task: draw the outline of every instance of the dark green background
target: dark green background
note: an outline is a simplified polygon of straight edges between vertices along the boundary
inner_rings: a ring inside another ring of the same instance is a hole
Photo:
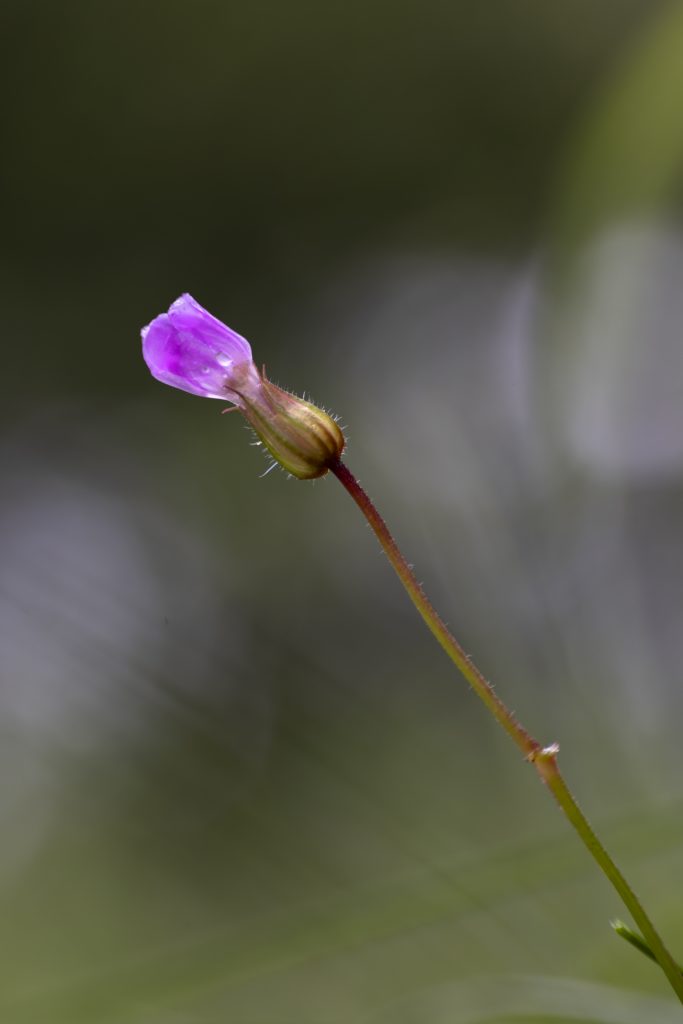
[[[139,329],[185,290],[248,338],[273,379],[332,408],[349,428],[348,462],[377,501],[446,620],[532,733],[562,745],[562,762],[580,800],[681,958],[681,770],[683,368],[680,339],[683,18],[678,5],[640,0],[490,0],[486,2],[2,3],[2,398],[0,424],[0,1017],[9,1024],[351,1024],[491,1024],[495,1021],[674,1021],[678,1011],[659,971],[611,934],[609,918],[626,914],[536,780],[429,638],[355,509],[333,479],[307,485],[270,473],[238,417],[154,382],[140,359]]]

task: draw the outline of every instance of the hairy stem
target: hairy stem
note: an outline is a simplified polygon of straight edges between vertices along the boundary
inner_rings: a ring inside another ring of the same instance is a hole
[[[534,765],[539,776],[550,791],[586,847],[627,907],[679,999],[683,1004],[683,976],[634,892],[598,838],[567,785],[557,765],[558,745],[543,746],[523,728],[452,634],[432,605],[401,552],[387,526],[368,495],[342,461],[336,458],[329,467],[356,503],[373,530],[411,600],[436,639],[496,720],[516,744],[526,759]]]

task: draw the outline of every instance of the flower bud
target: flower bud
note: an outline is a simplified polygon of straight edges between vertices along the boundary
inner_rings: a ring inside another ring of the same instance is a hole
[[[292,475],[300,479],[312,479],[324,475],[332,462],[341,455],[345,445],[344,435],[336,422],[322,409],[281,389],[268,380],[263,374],[260,388],[254,393],[242,393],[241,411],[272,456]]]
[[[229,401],[242,412],[274,459],[296,478],[310,479],[322,476],[343,451],[345,439],[336,422],[323,410],[277,387],[259,372],[253,361],[249,342],[210,314],[189,295],[185,294],[173,303],[167,313],[159,315],[142,331],[143,355],[153,376],[164,383],[199,396]]]

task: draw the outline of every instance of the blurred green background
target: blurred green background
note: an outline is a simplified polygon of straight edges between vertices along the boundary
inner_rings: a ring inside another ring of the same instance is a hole
[[[567,779],[679,957],[683,957],[680,869],[683,846],[683,590],[683,246],[680,229],[683,155],[683,5],[640,0],[560,0],[132,3],[5,0],[1,7],[3,372],[0,381],[0,1020],[9,1024],[490,1024],[505,1021],[674,1022],[681,1014],[659,971],[611,934],[608,921],[623,909],[537,781],[430,640],[353,505],[332,478],[307,485],[270,473],[238,417],[152,381],[140,357],[139,329],[185,290],[249,339],[272,379],[337,411],[349,430],[348,462],[380,506],[442,614],[528,728],[543,741],[560,741]]]

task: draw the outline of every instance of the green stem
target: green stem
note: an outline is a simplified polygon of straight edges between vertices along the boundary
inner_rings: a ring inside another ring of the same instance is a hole
[[[630,928],[622,921],[617,919],[610,922],[612,927],[616,933],[640,952],[651,960],[657,963],[657,959],[653,952],[641,936]],[[679,963],[677,965],[679,971],[683,976],[683,969]]]
[[[539,776],[550,791],[586,847],[615,889],[630,912],[679,999],[683,1004],[683,977],[636,895],[596,835],[561,774],[557,762],[558,745],[543,746],[523,728],[457,641],[430,602],[371,499],[342,461],[337,458],[329,467],[356,503],[373,530],[411,600],[436,639],[496,720],[516,744],[528,761],[534,765]]]

